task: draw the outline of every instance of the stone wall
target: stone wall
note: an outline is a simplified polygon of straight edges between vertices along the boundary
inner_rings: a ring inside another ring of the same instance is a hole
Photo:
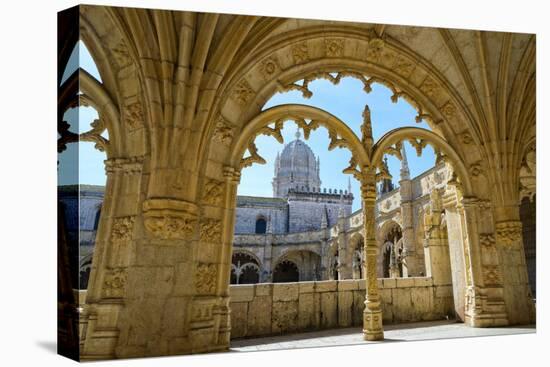
[[[365,294],[365,280],[355,280],[327,281],[290,283],[269,283],[250,285],[230,285],[231,331],[231,338],[254,337],[258,336],[298,332],[310,330],[340,328],[362,325]],[[446,316],[454,317],[452,286],[434,286],[432,278],[418,277],[416,278],[387,278],[378,280],[381,294],[384,323],[395,323],[445,319]]]

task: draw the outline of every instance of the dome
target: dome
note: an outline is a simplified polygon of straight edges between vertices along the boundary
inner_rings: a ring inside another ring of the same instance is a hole
[[[274,196],[279,197],[285,197],[289,189],[294,189],[300,191],[305,191],[318,190],[321,183],[319,177],[319,163],[310,147],[305,142],[300,139],[300,135],[297,131],[296,139],[286,145],[277,160],[275,166],[275,176],[273,181],[274,191]]]

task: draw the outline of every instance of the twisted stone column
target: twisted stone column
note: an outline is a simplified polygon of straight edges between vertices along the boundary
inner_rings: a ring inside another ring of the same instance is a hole
[[[380,303],[380,297],[378,289],[376,270],[378,249],[375,236],[375,211],[376,191],[375,168],[366,168],[367,172],[363,174],[361,186],[361,191],[364,223],[365,241],[365,248],[364,248],[366,267],[366,295],[365,306],[363,314],[363,329],[364,339],[370,341],[383,339],[382,314]]]

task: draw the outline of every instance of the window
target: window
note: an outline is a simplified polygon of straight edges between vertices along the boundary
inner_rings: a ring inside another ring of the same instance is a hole
[[[267,226],[266,221],[264,218],[260,218],[256,220],[255,233],[258,234],[262,234],[266,233],[266,228]]]

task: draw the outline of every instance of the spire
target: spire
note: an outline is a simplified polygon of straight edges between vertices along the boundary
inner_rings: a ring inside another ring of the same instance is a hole
[[[374,142],[372,133],[372,129],[371,114],[369,106],[365,104],[365,108],[362,115],[363,119],[363,123],[361,126],[362,139],[361,139],[363,144],[367,150],[371,150]]]
[[[394,187],[391,176],[389,173],[389,170],[387,162],[387,156],[385,156],[383,162],[383,169],[386,174],[386,179],[385,177],[382,181],[381,188],[381,192],[379,193],[383,194],[387,193],[393,190],[395,188]]]
[[[348,194],[351,194],[351,180],[349,176],[348,177]]]
[[[297,130],[295,134],[296,140],[299,140],[301,135],[300,133],[300,129],[298,127]]]
[[[400,172],[401,180],[409,180],[410,178],[410,170],[409,170],[407,158],[406,153],[405,147],[403,144],[401,154],[402,154],[401,167]]]

